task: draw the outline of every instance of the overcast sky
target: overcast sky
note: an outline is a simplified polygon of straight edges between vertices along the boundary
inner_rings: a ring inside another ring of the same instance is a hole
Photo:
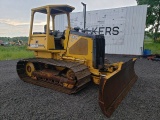
[[[82,11],[83,7],[82,8],[81,2],[83,2],[87,4],[87,11],[90,10],[106,9],[122,7],[130,6],[134,6],[137,5],[136,0],[79,0],[81,1],[77,0],[0,0],[0,37],[7,36],[7,37],[24,36],[28,36],[29,31],[30,13],[31,9],[37,7],[46,5],[51,4],[67,4],[75,7],[74,13],[75,12],[77,12]]]

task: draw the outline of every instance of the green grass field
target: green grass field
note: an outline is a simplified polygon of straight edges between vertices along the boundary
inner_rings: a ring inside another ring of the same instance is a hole
[[[144,49],[150,49],[152,54],[160,54],[160,42],[156,43],[155,43],[151,40],[149,41],[144,41]]]
[[[34,57],[34,55],[33,51],[30,51],[26,49],[26,46],[7,46],[3,47],[5,46],[0,46],[0,60],[10,60],[23,58],[27,58]],[[160,54],[160,43],[154,43],[151,39],[149,42],[148,40],[144,42],[144,49],[150,49],[153,55],[154,54]]]
[[[3,47],[5,46],[0,46],[0,60],[10,60],[23,58],[27,58],[34,57],[34,53],[32,51],[26,50],[26,46],[7,46]]]

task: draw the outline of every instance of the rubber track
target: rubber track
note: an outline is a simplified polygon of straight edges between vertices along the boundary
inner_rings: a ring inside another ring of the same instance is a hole
[[[24,59],[17,62],[17,72],[21,80],[25,81],[26,82],[34,84],[40,86],[52,89],[69,94],[75,93],[82,89],[83,88],[88,84],[89,84],[91,80],[90,75],[91,74],[89,70],[88,71],[88,67],[78,62],[73,62],[58,60],[51,59],[35,58],[30,58],[28,59]],[[33,80],[31,77],[27,76],[26,72],[25,71],[25,67],[27,62],[38,63],[44,63],[50,65],[56,66],[69,68],[70,69],[74,72],[76,77],[77,77],[77,82],[76,86],[72,89],[68,89],[62,86],[55,84],[43,81],[37,80]]]

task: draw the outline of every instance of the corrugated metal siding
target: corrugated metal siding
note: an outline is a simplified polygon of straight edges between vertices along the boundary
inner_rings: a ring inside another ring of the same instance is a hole
[[[123,47],[122,45],[123,49],[121,52],[123,52],[125,54],[130,54],[141,55],[143,50],[144,33],[145,28],[146,14],[147,10],[147,6],[137,6],[135,7],[128,7],[127,10],[126,18],[125,33],[125,39],[124,39],[125,41]]]
[[[65,24],[67,24],[63,21],[66,19],[66,15],[57,15],[55,18],[55,30],[58,30],[62,32],[65,30]]]
[[[105,34],[106,45],[105,49],[105,53],[110,54],[123,54],[138,55],[142,55],[144,37],[145,23],[146,19],[147,7],[146,5],[142,5],[140,6],[136,6],[120,8],[112,9],[97,10],[93,11],[88,11],[87,13],[86,28],[90,30],[95,29],[97,30],[95,31],[99,31],[99,27],[102,30],[101,34]],[[71,16],[71,26],[74,27],[80,26],[78,27],[83,28],[83,14],[82,12],[78,12],[76,13],[72,13]],[[64,28],[67,24],[66,18],[64,18],[65,22],[61,22],[63,17],[61,15],[60,17],[57,21],[60,23],[56,26],[60,29]],[[113,29],[118,30],[120,34],[116,35],[113,35],[114,32]],[[107,30],[112,29],[110,33],[109,32],[105,33],[107,26]],[[119,27],[119,29],[113,28],[115,27]],[[95,33],[98,34],[98,32]]]

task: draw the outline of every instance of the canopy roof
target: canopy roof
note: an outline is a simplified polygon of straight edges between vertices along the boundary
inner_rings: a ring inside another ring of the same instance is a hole
[[[47,14],[47,8],[50,8],[51,9],[51,13],[49,14],[60,14],[72,12],[75,8],[71,6],[67,5],[45,5],[47,6],[42,6],[37,8],[33,8],[32,11],[39,12]]]

